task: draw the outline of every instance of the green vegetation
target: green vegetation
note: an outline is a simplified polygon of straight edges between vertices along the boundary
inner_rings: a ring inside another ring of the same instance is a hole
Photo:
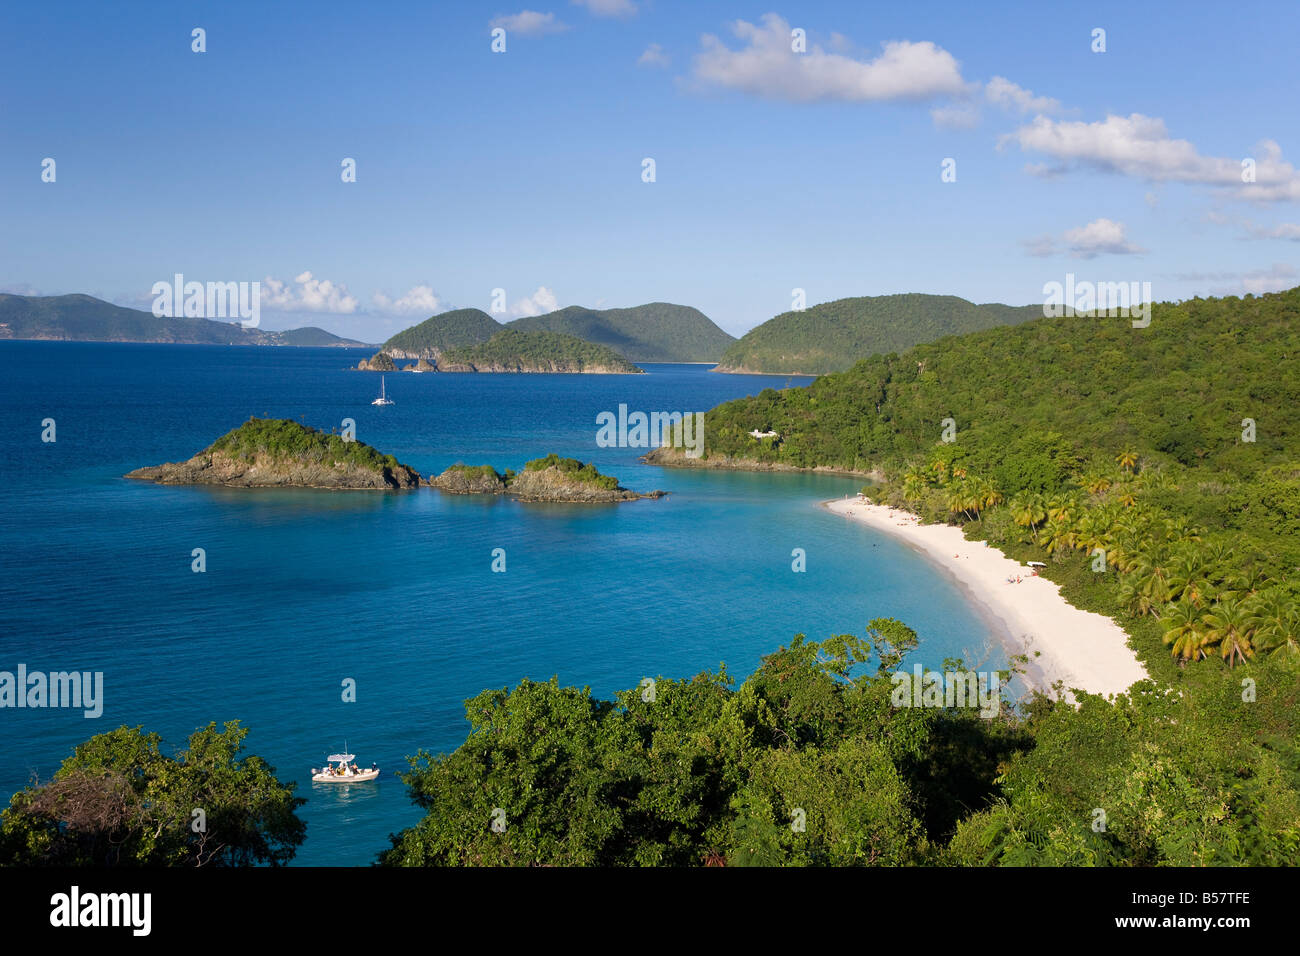
[[[491,465],[472,466],[458,463],[449,466],[446,470],[460,475],[467,479],[486,478],[504,482],[504,476],[496,471]]]
[[[0,338],[184,344],[323,346],[361,344],[314,327],[280,331],[243,328],[235,318],[224,320],[177,317],[156,317],[150,312],[120,307],[85,294],[40,297],[0,294]]]
[[[486,313],[473,307],[445,312],[434,316],[391,337],[382,346],[383,351],[401,351],[411,354],[427,353],[433,350],[442,351],[486,342],[504,328]]]
[[[1119,617],[1149,664],[1163,643],[1183,660],[1216,656],[1231,666],[1259,654],[1300,657],[1299,589],[1292,573],[1300,564],[1300,429],[1290,411],[1300,405],[1300,378],[1282,372],[1300,349],[1300,289],[1254,298],[1201,299],[1154,306],[1150,328],[1133,328],[1128,318],[1085,317],[1046,319],[921,345],[901,355],[877,356],[802,389],[770,390],[708,412],[706,455],[885,472],[887,482],[869,491],[875,499],[908,507],[929,519],[975,523],[969,532],[1023,558],[1049,558],[1049,576],[1061,580],[1073,603]],[[780,438],[759,443],[746,434],[752,428],[776,430]],[[943,420],[954,419],[955,441],[942,443]]]
[[[949,335],[1026,322],[1043,314],[1040,306],[1013,307],[997,304],[977,305],[955,296],[910,294],[842,299],[778,315],[747,333],[724,352],[719,370],[744,370],[752,372],[822,374],[846,369],[857,360],[902,349]]]
[[[349,465],[371,470],[395,469],[402,467],[394,456],[382,454],[369,445],[355,441],[345,441],[338,435],[325,433],[289,420],[251,418],[247,422],[218,439],[205,452],[219,453],[251,463],[260,457],[335,465]]]
[[[696,308],[657,302],[630,308],[595,310],[574,306],[543,315],[516,319],[507,327],[519,331],[544,331],[566,334],[609,347],[633,362],[715,362],[735,339],[721,329]]]
[[[188,746],[171,757],[161,754],[159,735],[125,727],[93,737],[77,747],[49,782],[18,791],[0,817],[0,866],[218,866],[284,865],[291,860],[306,831],[295,811],[307,801],[293,796],[293,785],[279,782],[272,767],[255,755],[240,756],[247,730],[233,720],[218,731],[214,722],[190,735]],[[201,829],[193,811],[202,810]]]
[[[604,490],[614,491],[618,489],[618,482],[616,478],[601,474],[591,463],[584,463],[576,459],[561,457],[552,452],[546,457],[528,461],[525,466],[525,471],[533,472],[542,471],[551,468],[556,468],[569,480],[594,486]]]
[[[317,327],[303,327],[298,329],[270,332],[266,332],[268,340],[265,344],[300,347],[357,346],[363,344],[355,340],[344,338]]]
[[[1241,689],[1201,670],[1176,691],[1145,681],[1114,702],[1082,694],[1080,708],[1036,694],[1017,712],[1006,704],[988,720],[975,707],[897,707],[892,674],[918,638],[898,620],[876,619],[864,640],[846,634],[815,643],[796,636],[735,691],[724,667],[689,680],[655,679],[652,694],[641,686],[604,701],[552,681],[486,691],[465,703],[470,737],[451,755],[416,754],[404,779],[425,818],[396,836],[380,859],[385,865],[1286,865],[1300,849],[1299,688],[1295,679],[1260,682],[1258,700],[1243,701]]]
[[[483,344],[445,351],[439,361],[439,367],[469,366],[478,369],[491,369],[578,372],[594,368],[620,372],[642,372],[610,348],[567,335],[549,332],[528,332],[505,329]]]

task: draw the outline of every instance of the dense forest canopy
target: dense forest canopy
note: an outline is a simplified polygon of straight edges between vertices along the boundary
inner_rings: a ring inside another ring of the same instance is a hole
[[[485,312],[474,308],[467,308],[441,313],[395,334],[383,344],[383,350],[398,350],[410,353],[423,353],[435,350],[442,351],[462,346],[484,343],[503,328]]]
[[[509,327],[521,331],[546,331],[572,335],[588,341],[608,346],[633,362],[716,362],[734,339],[696,308],[661,302],[656,302],[634,307],[598,310],[574,306],[537,316],[519,318],[509,323]]]
[[[860,358],[897,351],[944,336],[1028,321],[1043,314],[1040,306],[1013,307],[999,304],[977,305],[959,297],[913,294],[846,298],[780,314],[750,331],[725,351],[719,370],[791,374],[822,374],[846,369]]]
[[[637,372],[641,371],[612,349],[568,335],[549,332],[525,332],[507,328],[497,333],[486,343],[445,350],[439,361],[440,367],[451,365],[522,367],[547,369],[554,366],[573,371],[597,368],[620,372]]]
[[[707,412],[705,457],[872,471],[887,479],[871,495],[937,520],[975,523],[975,534],[1024,557],[1052,557],[1059,577],[1076,579],[1083,605],[1134,617],[1129,630],[1158,635],[1180,661],[1220,655],[1230,666],[1259,653],[1300,656],[1296,571],[1300,563],[1300,438],[1292,411],[1300,401],[1300,289],[1258,297],[1206,299],[1154,306],[1149,328],[1119,317],[1046,318],[921,345],[899,355],[877,356],[800,389],[770,390]],[[777,433],[760,441],[748,433],[755,429]]]

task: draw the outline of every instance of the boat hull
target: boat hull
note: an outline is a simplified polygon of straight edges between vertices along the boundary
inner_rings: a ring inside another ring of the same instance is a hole
[[[354,774],[342,775],[327,773],[319,773],[312,776],[312,781],[319,783],[344,783],[363,782],[376,779],[381,771],[377,769],[360,771]]]

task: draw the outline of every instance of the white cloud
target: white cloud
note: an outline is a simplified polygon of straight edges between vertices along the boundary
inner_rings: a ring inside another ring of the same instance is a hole
[[[970,129],[975,127],[980,123],[981,115],[977,107],[970,103],[960,103],[946,106],[933,108],[930,112],[931,117],[936,127],[947,129]]]
[[[291,284],[268,276],[261,283],[261,308],[265,310],[348,314],[357,311],[358,300],[349,294],[345,286],[334,283],[327,279],[315,279],[310,271],[305,271],[293,279]]]
[[[995,76],[985,85],[985,97],[987,101],[1001,108],[1015,111],[1021,114],[1033,113],[1040,114],[1052,114],[1060,112],[1062,106],[1058,100],[1048,97],[1040,97],[1001,76]]]
[[[1084,226],[1066,230],[1062,235],[1063,250],[1074,258],[1091,259],[1103,254],[1122,255],[1142,254],[1148,251],[1127,240],[1125,224],[1105,218],[1099,218]],[[1045,235],[1020,242],[1029,256],[1044,257],[1056,255],[1060,249],[1054,236]]]
[[[1082,227],[1066,230],[1064,237],[1071,255],[1077,258],[1094,258],[1099,255],[1105,254],[1128,255],[1145,253],[1146,250],[1127,240],[1125,224],[1105,218],[1099,218]]]
[[[858,102],[930,98],[964,93],[965,88],[956,59],[933,42],[887,41],[882,52],[875,60],[860,60],[811,45],[806,53],[794,53],[791,48],[791,27],[781,16],[770,12],[762,17],[762,27],[739,19],[732,26],[732,32],[745,45],[733,51],[713,34],[702,37],[703,51],[695,57],[694,76],[700,83],[738,90],[765,98],[796,102],[835,100]]]
[[[643,66],[655,66],[667,68],[670,64],[670,57],[658,43],[650,43],[638,59],[637,64]]]
[[[1247,225],[1247,230],[1251,238],[1262,239],[1282,239],[1300,242],[1300,223],[1281,223],[1271,226],[1266,226],[1252,223]]]
[[[1272,292],[1284,291],[1297,285],[1297,272],[1295,268],[1282,263],[1276,263],[1268,270],[1256,270],[1242,274],[1240,282],[1245,292],[1257,295]]]
[[[544,286],[540,286],[531,296],[516,301],[510,307],[510,313],[514,316],[534,316],[555,311],[558,307],[556,296],[552,290]]]
[[[1052,236],[1047,235],[1021,241],[1021,245],[1026,248],[1026,254],[1036,257],[1048,257],[1056,254],[1056,241]]]
[[[637,11],[636,3],[631,0],[571,0],[575,5],[583,6],[593,15],[601,17],[628,17],[634,15]]]
[[[502,27],[508,32],[526,36],[531,36],[557,33],[569,29],[567,25],[557,20],[554,13],[543,13],[527,10],[518,13],[495,16],[488,25],[493,28]]]
[[[1000,145],[1013,141],[1023,149],[1045,153],[1065,163],[1076,162],[1156,183],[1177,182],[1215,186],[1232,191],[1238,198],[1260,201],[1300,200],[1300,175],[1293,165],[1282,160],[1280,147],[1272,141],[1261,142],[1256,149],[1256,183],[1242,183],[1242,158],[1209,157],[1201,155],[1190,141],[1171,138],[1162,120],[1135,113],[1127,117],[1112,115],[1099,122],[1060,121],[1038,116],[1031,123],[1002,138]]]
[[[398,314],[417,314],[432,315],[444,310],[444,305],[430,285],[417,285],[400,297],[393,299],[381,292],[377,292],[372,295],[372,303],[377,311]]]
[[[1182,273],[1174,275],[1177,280],[1190,283],[1225,282],[1230,284],[1209,287],[1209,294],[1219,296],[1227,295],[1256,294],[1284,291],[1297,285],[1297,269],[1285,263],[1274,263],[1270,268],[1244,272]]]

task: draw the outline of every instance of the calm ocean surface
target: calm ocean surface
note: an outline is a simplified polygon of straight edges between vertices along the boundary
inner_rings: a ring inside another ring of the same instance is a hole
[[[723,662],[738,680],[793,634],[861,633],[873,616],[900,617],[923,637],[914,659],[938,668],[947,655],[994,668],[1006,660],[987,623],[942,573],[908,548],[817,508],[818,501],[856,491],[861,481],[837,477],[658,469],[636,461],[643,449],[596,447],[596,415],[603,410],[694,411],[787,382],[784,378],[716,375],[699,366],[659,365],[640,376],[388,374],[389,407],[373,407],[379,376],[345,370],[368,350],[2,342],[0,351],[0,669],[104,671],[104,714],[96,721],[71,710],[0,709],[0,798],[55,770],[77,742],[120,725],[142,725],[177,746],[199,725],[239,718],[251,729],[245,746],[274,765],[281,779],[297,781],[309,830],[296,864],[367,865],[388,845],[387,836],[420,818],[396,776],[416,750],[451,751],[468,733],[462,702],[484,689],[553,676],[606,697],[649,676],[686,677]],[[515,468],[549,451],[589,460],[633,490],[670,490],[668,498],[606,506],[543,505],[443,495],[428,488],[406,493],[246,490],[152,486],[120,478],[130,468],[187,458],[252,415],[291,418],[327,430],[353,417],[359,439],[430,475],[457,461]],[[384,768],[379,782],[343,787],[310,784],[310,769],[346,742],[362,765]],[[507,573],[491,573],[492,549],[506,549]],[[207,573],[191,572],[192,549],[206,549]],[[794,547],[807,552],[807,573],[790,570]],[[40,441],[45,417],[57,422],[57,443]],[[356,679],[357,702],[342,702],[343,679]]]

